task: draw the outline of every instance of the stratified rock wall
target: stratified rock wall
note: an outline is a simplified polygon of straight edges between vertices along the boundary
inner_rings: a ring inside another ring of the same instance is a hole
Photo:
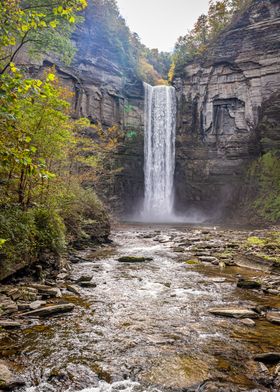
[[[43,71],[45,67],[55,65],[59,76],[63,83],[73,94],[73,116],[77,118],[82,117],[88,118],[94,124],[100,123],[105,129],[117,124],[124,134],[124,139],[116,156],[116,168],[122,168],[113,179],[104,183],[103,189],[96,189],[103,200],[119,213],[127,213],[132,211],[142,197],[144,185],[143,162],[144,157],[143,146],[144,110],[144,90],[142,82],[137,76],[134,67],[122,58],[112,43],[108,42],[108,38],[104,31],[104,26],[100,25],[99,19],[95,20],[95,9],[93,1],[89,1],[89,7],[85,10],[84,21],[76,30],[73,36],[73,42],[77,49],[76,55],[72,64],[68,67],[59,63],[56,59],[49,59],[43,63],[30,67],[30,72],[37,74]]]
[[[244,182],[244,175],[247,164],[259,154],[263,148],[259,139],[267,137],[256,131],[263,105],[270,101],[275,93],[280,90],[280,2],[276,0],[256,0],[251,7],[223,33],[201,60],[187,65],[185,69],[185,77],[174,80],[178,98],[177,139],[176,172],[175,178],[176,190],[176,206],[182,212],[192,207],[203,208],[207,213],[220,214],[225,213],[225,208],[233,205],[239,197],[239,192]],[[280,135],[270,127],[270,135],[266,135],[270,141],[270,148],[276,147],[279,143]]]

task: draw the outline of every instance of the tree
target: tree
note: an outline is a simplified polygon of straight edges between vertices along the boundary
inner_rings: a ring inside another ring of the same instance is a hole
[[[74,25],[77,19],[77,12],[83,10],[87,5],[87,0],[2,0],[0,4],[0,75],[6,72],[12,62],[16,62],[16,57],[21,50],[26,47],[34,54],[44,54],[52,52],[65,61],[70,61],[74,52],[70,40]]]
[[[252,0],[210,0],[208,14],[200,16],[195,24],[193,29],[186,34],[185,36],[179,37],[175,45],[175,49],[172,58],[172,67],[170,70],[169,79],[172,80],[176,74],[182,73],[186,64],[194,58],[203,54],[207,49],[210,43],[214,41],[219,34],[232,20],[234,16],[245,9],[251,4]]]

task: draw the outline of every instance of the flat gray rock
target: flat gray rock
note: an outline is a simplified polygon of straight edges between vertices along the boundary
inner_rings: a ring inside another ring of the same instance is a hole
[[[210,308],[208,311],[212,314],[219,316],[229,317],[236,318],[257,318],[258,314],[252,310],[244,308],[235,308],[226,307],[222,308]]]
[[[11,320],[0,320],[0,327],[1,327],[5,329],[16,329],[21,327],[21,323],[17,321]]]
[[[262,353],[255,356],[254,359],[256,361],[270,364],[277,363],[280,361],[280,352],[269,352],[267,353]]]
[[[35,301],[31,303],[30,304],[29,306],[31,310],[36,310],[45,305],[46,305],[46,301],[36,300],[38,301]]]
[[[266,319],[271,322],[277,324],[279,324],[280,326],[280,312],[268,312],[266,315]]]
[[[53,305],[45,307],[35,310],[23,313],[19,316],[24,317],[47,317],[59,314],[70,312],[74,309],[74,305],[72,304],[61,304],[59,305]]]

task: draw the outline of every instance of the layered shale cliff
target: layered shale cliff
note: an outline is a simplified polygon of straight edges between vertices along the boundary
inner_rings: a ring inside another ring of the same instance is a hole
[[[280,80],[280,0],[255,0],[246,12],[237,18],[220,35],[202,57],[186,65],[183,74],[173,80],[177,91],[177,122],[175,188],[175,207],[179,213],[194,209],[210,217],[229,216],[242,199],[246,189],[246,171],[251,162],[265,152],[278,148],[280,139],[277,114],[280,110],[279,102]],[[111,178],[98,191],[116,213],[128,215],[138,210],[144,195],[144,154],[143,150],[144,106],[144,91],[142,82],[136,72],[136,66],[129,61],[124,44],[120,45],[100,20],[103,16],[98,14],[93,2],[89,0],[89,6],[85,12],[84,20],[72,37],[77,50],[73,63],[67,67],[60,64],[54,59],[45,61],[43,65],[34,67],[34,73],[48,65],[56,64],[57,71],[64,84],[74,93],[73,103],[74,117],[88,117],[92,123],[100,122],[104,128],[117,124],[123,131],[124,137],[115,158],[115,168],[123,168]]]
[[[230,209],[242,198],[241,194],[244,190],[245,175],[248,164],[262,152],[279,147],[280,134],[275,119],[275,112],[280,110],[278,93],[280,89],[280,4],[279,0],[256,0],[248,10],[225,30],[202,58],[186,66],[183,77],[175,79],[178,101],[176,169],[175,180],[177,209],[181,211],[193,207],[215,216],[223,214],[228,215]],[[269,112],[269,107],[273,107],[274,111]],[[264,127],[264,122],[271,124]],[[258,125],[262,121],[262,128]]]
[[[106,12],[115,12],[109,9],[106,2],[89,0],[88,6],[83,15],[83,22],[77,27],[72,37],[76,52],[72,65],[66,66],[50,56],[42,62],[31,60],[26,54],[18,61],[29,65],[29,72],[34,75],[42,74],[45,68],[55,66],[59,78],[65,86],[73,93],[72,112],[74,118],[84,117],[89,119],[92,124],[101,124],[104,129],[114,126],[118,126],[122,133],[123,137],[115,157],[114,174],[111,178],[101,179],[102,184],[96,189],[99,195],[115,212],[120,213],[132,210],[138,200],[143,199],[144,179],[143,168],[144,164],[143,139],[144,117],[144,86],[137,73],[136,66],[137,56],[133,54],[133,45],[126,42],[129,30],[124,23],[120,27],[116,26],[116,34],[111,24],[118,24],[118,12],[114,15],[107,16]]]

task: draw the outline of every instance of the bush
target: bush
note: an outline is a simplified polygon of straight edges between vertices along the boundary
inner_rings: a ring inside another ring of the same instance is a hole
[[[65,228],[61,217],[54,211],[50,209],[34,207],[24,212],[20,207],[15,206],[0,210],[0,237],[5,241],[1,246],[1,273],[5,274],[5,271],[8,267],[11,271],[15,271],[32,263],[38,260],[42,253],[48,251],[58,256],[63,252],[65,245]]]
[[[280,166],[279,153],[275,151],[276,152],[269,152],[265,154],[253,163],[249,171],[249,177],[250,181],[254,186],[256,194],[252,206],[257,215],[270,222],[280,222]]]
[[[37,253],[40,253],[46,250],[50,251],[56,255],[60,255],[65,249],[65,226],[63,221],[60,215],[55,210],[51,210],[44,208],[39,208],[33,210],[34,221],[36,229],[36,243]]]
[[[87,241],[94,242],[106,241],[109,235],[110,230],[109,217],[102,203],[92,189],[85,189],[77,184],[71,186],[71,189],[60,199],[61,211],[61,215],[64,221],[66,228],[69,242],[74,243],[81,240],[85,242]]]

